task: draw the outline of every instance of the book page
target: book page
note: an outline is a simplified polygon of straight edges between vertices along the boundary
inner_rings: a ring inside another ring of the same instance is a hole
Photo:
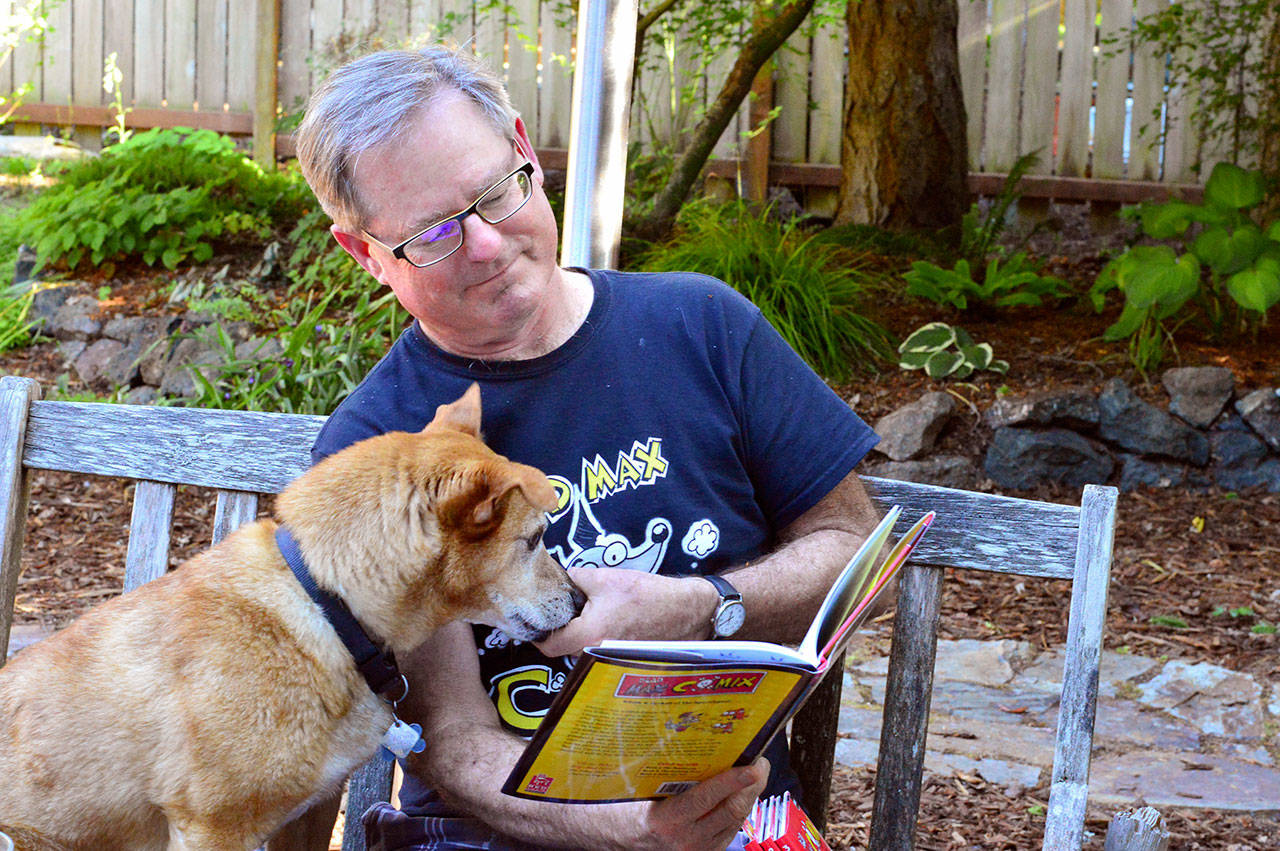
[[[553,800],[604,801],[647,799],[677,794],[735,764],[806,676],[793,671],[729,666],[703,667],[622,664],[596,659],[530,766],[507,782],[516,794]]]

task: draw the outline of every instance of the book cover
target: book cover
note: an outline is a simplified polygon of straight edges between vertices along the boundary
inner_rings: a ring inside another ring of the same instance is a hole
[[[933,512],[921,517],[876,566],[902,509],[893,507],[837,576],[799,647],[752,641],[608,641],[585,650],[502,789],[513,796],[561,802],[609,802],[654,799],[677,794],[733,765],[750,764],[801,706],[896,574],[933,519]]]

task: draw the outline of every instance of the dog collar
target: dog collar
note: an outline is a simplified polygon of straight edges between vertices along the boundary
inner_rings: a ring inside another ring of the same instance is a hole
[[[344,602],[318,586],[308,568],[296,541],[286,528],[281,526],[276,529],[275,539],[282,556],[303,588],[319,607],[354,660],[359,671],[373,692],[394,705],[403,700],[408,691],[407,681],[399,670],[393,653],[375,644]]]

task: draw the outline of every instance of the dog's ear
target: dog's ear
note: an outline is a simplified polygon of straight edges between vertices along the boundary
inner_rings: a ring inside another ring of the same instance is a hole
[[[463,482],[454,493],[447,495],[440,503],[439,515],[445,524],[469,534],[484,534],[501,522],[506,510],[509,494],[518,489],[526,500],[535,507],[544,511],[552,511],[556,504],[555,492],[546,476],[534,468],[523,465],[504,463],[501,470],[486,466],[475,473],[460,477]]]
[[[478,437],[481,429],[481,397],[478,383],[472,383],[465,393],[455,402],[439,406],[433,419],[424,430],[434,428],[448,428]]]

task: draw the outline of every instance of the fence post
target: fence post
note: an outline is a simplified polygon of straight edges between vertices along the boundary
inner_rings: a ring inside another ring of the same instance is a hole
[[[279,50],[280,18],[280,0],[256,0],[255,100],[253,118],[253,160],[264,169],[275,169],[276,141],[275,126],[278,97],[277,87],[278,79],[277,69]]]
[[[772,130],[770,118],[774,99],[774,62],[772,58],[761,68],[753,82],[748,107],[748,129],[751,134],[747,139],[746,150],[745,188],[747,199],[762,204],[768,200],[769,164],[772,153]]]

